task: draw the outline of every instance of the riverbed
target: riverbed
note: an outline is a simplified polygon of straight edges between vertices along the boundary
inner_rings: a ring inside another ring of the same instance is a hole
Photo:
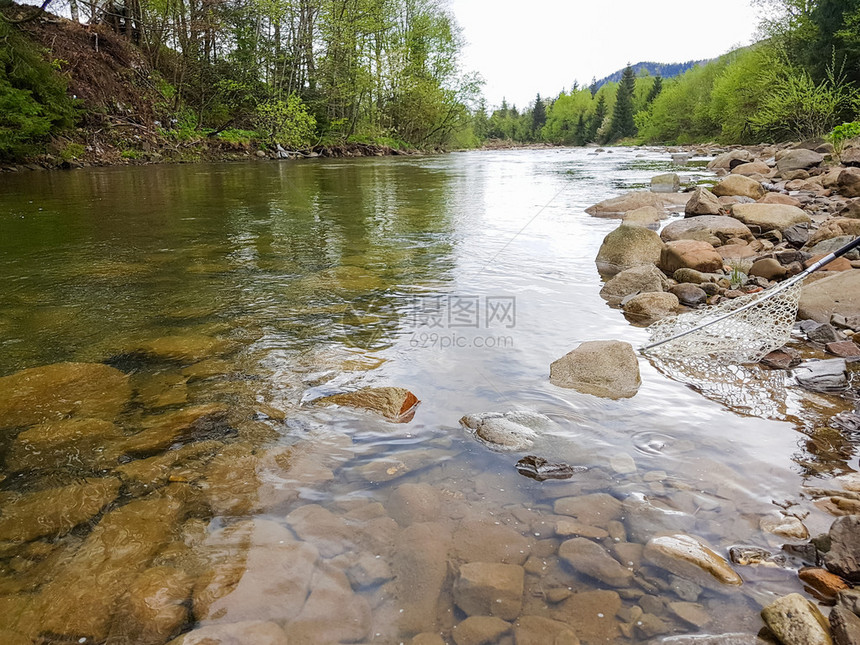
[[[333,643],[403,643],[421,632],[452,640],[468,615],[482,615],[464,581],[472,563],[487,565],[505,598],[493,642],[521,642],[566,628],[584,643],[635,642],[677,634],[757,633],[760,608],[778,596],[802,589],[795,572],[803,562],[781,552],[782,544],[805,542],[763,531],[762,518],[798,517],[812,535],[826,531],[832,518],[803,495],[803,488],[848,471],[855,447],[816,442],[818,421],[847,405],[839,399],[800,392],[787,374],[759,371],[679,375],[639,358],[643,385],[632,399],[610,400],[552,386],[549,364],[586,340],[621,340],[644,345],[648,333],[602,301],[594,259],[602,240],[619,221],[589,217],[584,209],[672,170],[690,182],[709,177],[701,164],[676,167],[664,149],[552,149],[454,153],[446,156],[205,165],[165,165],[3,175],[0,192],[0,376],[7,387],[33,388],[0,416],[0,509],[0,634],[22,639],[161,644],[192,629],[239,630],[248,642]],[[758,546],[782,557],[772,566],[733,566],[745,584],[711,589],[667,573],[642,559],[642,546],[665,531],[696,535],[727,559],[730,546]],[[527,451],[500,451],[478,440],[458,423],[466,413],[536,411],[552,421]],[[399,424],[365,411],[319,404],[322,397],[364,387],[405,387],[421,401],[410,420]],[[615,586],[571,568],[559,555],[559,545],[575,535],[594,541],[633,575]],[[527,453],[577,467],[571,479],[541,482],[519,475],[514,464]],[[56,394],[69,384],[66,364],[78,364],[92,387],[72,402]],[[519,600],[505,577],[523,578]],[[52,499],[72,508],[58,515]]]

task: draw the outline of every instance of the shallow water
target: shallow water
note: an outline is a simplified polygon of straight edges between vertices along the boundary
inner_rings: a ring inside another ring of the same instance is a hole
[[[0,376],[63,362],[108,364],[128,376],[129,397],[120,397],[119,413],[83,413],[74,406],[54,412],[47,424],[96,416],[115,424],[110,445],[89,446],[71,459],[66,445],[40,452],[20,447],[30,422],[0,423],[1,505],[23,510],[19,520],[49,526],[26,537],[0,538],[0,635],[156,644],[195,627],[262,619],[284,628],[294,642],[405,642],[417,632],[437,632],[452,643],[452,628],[466,617],[457,598],[461,565],[481,560],[525,566],[522,605],[502,617],[543,616],[565,623],[585,642],[640,642],[662,634],[757,632],[759,608],[776,595],[801,589],[792,567],[738,567],[744,586],[682,594],[667,573],[643,563],[637,546],[664,530],[679,530],[704,538],[724,557],[733,544],[757,545],[777,552],[787,540],[760,530],[761,517],[785,511],[801,516],[812,534],[826,529],[830,518],[801,494],[803,484],[847,471],[857,449],[844,439],[817,436],[821,420],[851,405],[836,397],[801,394],[783,373],[752,371],[745,382],[716,365],[705,379],[668,373],[640,358],[643,384],[635,398],[611,401],[551,386],[548,365],[586,339],[644,342],[647,334],[602,301],[594,257],[616,220],[590,218],[583,209],[673,168],[694,181],[705,174],[699,167],[674,168],[662,150],[466,152],[438,157],[122,168],[0,177]],[[558,557],[556,500],[602,492],[627,503],[617,518],[592,522],[601,531],[592,538],[636,574],[634,580],[618,589],[576,571]],[[521,409],[545,413],[556,423],[526,452],[494,452],[457,424],[463,414]],[[407,387],[422,401],[410,423],[395,424],[368,413],[313,403],[319,397],[365,386]],[[43,506],[25,504],[39,491],[89,485],[120,482],[92,511],[76,507],[64,523],[42,519]],[[164,440],[130,444],[170,415],[203,404],[224,404],[210,421]],[[513,465],[527,453],[588,468],[569,480],[538,482],[519,475]],[[693,623],[672,612],[676,601],[699,602],[708,619]],[[156,610],[143,610],[135,599],[157,597]],[[619,604],[614,616],[590,610]],[[168,600],[151,589],[174,590]]]

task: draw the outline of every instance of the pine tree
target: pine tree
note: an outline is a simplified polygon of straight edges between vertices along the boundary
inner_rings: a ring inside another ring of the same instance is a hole
[[[545,124],[547,119],[546,108],[539,94],[537,94],[532,114],[532,130],[531,132],[533,140],[538,140],[541,134],[541,130]]]
[[[613,111],[610,130],[610,139],[615,140],[635,136],[636,132],[633,111],[633,95],[635,88],[635,73],[629,64],[624,71],[617,92],[615,105]]]
[[[574,131],[573,139],[574,145],[581,146],[586,143],[587,129],[584,112],[580,112],[577,124]]]
[[[607,109],[604,94],[600,94],[595,107],[595,111],[592,115],[589,121],[586,136],[586,143],[596,141],[599,128],[601,127],[606,116]]]
[[[589,89],[592,95],[592,98],[594,98],[599,88],[596,77],[593,77],[592,81],[589,87]]]
[[[663,85],[662,78],[659,74],[655,79],[653,84],[646,98],[646,106],[653,102],[656,98],[661,93]]]

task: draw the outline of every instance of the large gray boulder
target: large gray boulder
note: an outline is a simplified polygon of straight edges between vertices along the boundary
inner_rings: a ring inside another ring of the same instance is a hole
[[[735,218],[748,226],[757,226],[764,232],[775,230],[782,231],[794,225],[811,222],[810,217],[801,209],[793,206],[782,204],[748,203],[744,204],[732,204],[731,209],[731,215]]]
[[[561,358],[552,363],[550,367],[550,382],[556,386],[574,389],[583,393],[610,399],[629,398],[635,395],[641,384],[637,355],[629,343],[618,341],[590,341],[584,343]]]
[[[746,225],[738,220],[731,217],[715,215],[704,215],[672,222],[664,228],[660,235],[663,241],[667,242],[685,239],[690,240],[704,241],[714,246],[720,246],[731,239],[742,239],[750,242],[754,240],[754,236]]]
[[[860,315],[860,269],[840,272],[804,285],[800,300],[797,314],[799,319],[809,319],[828,324],[833,314],[839,314],[847,318]]]
[[[657,193],[672,193],[680,191],[680,177],[674,173],[668,173],[653,177],[651,180],[651,191]]]
[[[668,281],[662,271],[653,265],[644,265],[624,270],[612,277],[603,287],[600,292],[601,297],[613,304],[617,304],[623,299],[632,294],[641,294],[655,292],[663,292],[668,286]]]
[[[635,266],[656,264],[659,259],[663,246],[663,242],[657,233],[647,228],[623,224],[606,236],[599,250],[596,260],[598,270],[602,273],[611,275]]]
[[[832,572],[854,583],[860,582],[860,515],[851,515],[838,518],[831,527],[829,533],[831,548],[825,557],[825,566]]]
[[[646,206],[654,206],[660,208],[663,206],[663,201],[660,196],[650,191],[633,191],[620,196],[602,201],[586,209],[585,212],[592,216],[603,217],[619,217],[629,211]]]
[[[746,197],[755,200],[762,198],[767,192],[759,182],[747,177],[740,175],[729,175],[712,188],[712,193],[718,197],[733,197],[737,196]]]
[[[800,148],[781,151],[775,155],[777,169],[781,174],[795,170],[808,170],[821,164],[824,159],[824,155],[807,149]]]
[[[705,187],[700,186],[694,189],[685,207],[685,216],[690,217],[708,215],[721,215],[724,211],[723,206],[715,195]]]

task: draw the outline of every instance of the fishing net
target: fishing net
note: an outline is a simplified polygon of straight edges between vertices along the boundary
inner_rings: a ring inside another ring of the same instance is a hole
[[[789,338],[796,319],[798,304],[802,289],[801,280],[791,280],[772,290],[743,296],[723,302],[715,306],[660,320],[649,327],[650,344],[643,348],[644,353],[675,361],[688,361],[703,357],[710,357],[737,364],[759,361],[763,356],[784,345]]]

